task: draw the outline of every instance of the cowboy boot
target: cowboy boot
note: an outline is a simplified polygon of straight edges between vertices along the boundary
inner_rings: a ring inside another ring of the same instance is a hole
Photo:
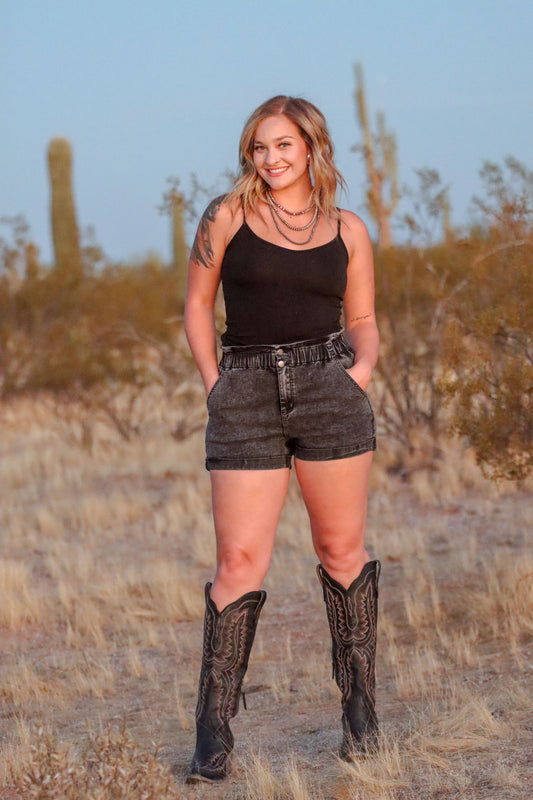
[[[221,780],[231,772],[230,756],[234,741],[228,722],[237,714],[242,682],[246,671],[260,613],[266,598],[266,591],[249,592],[227,606],[220,613],[210,596],[211,583],[207,583],[205,588],[206,606],[204,626],[203,651],[196,712],[197,739],[195,752],[191,763],[188,782]]]
[[[318,577],[322,583],[332,641],[332,658],[333,674],[342,694],[342,714],[343,737],[340,754],[346,761],[355,750],[363,753],[376,748],[378,739],[378,724],[375,708],[375,665],[378,593],[377,587],[381,566],[379,561],[369,561],[347,590],[331,577],[320,564],[317,568]]]

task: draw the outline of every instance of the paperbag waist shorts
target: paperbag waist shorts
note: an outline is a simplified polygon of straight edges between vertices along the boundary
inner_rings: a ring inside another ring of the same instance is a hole
[[[354,351],[339,332],[324,338],[284,344],[224,348],[219,366],[220,374],[207,398],[209,418],[206,433],[206,469],[272,469],[290,467],[292,455],[302,460],[321,461],[351,457],[377,448],[374,413],[367,395],[345,370],[354,364]]]

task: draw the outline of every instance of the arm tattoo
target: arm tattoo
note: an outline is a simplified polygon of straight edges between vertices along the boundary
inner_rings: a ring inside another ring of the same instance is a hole
[[[219,208],[227,195],[220,195],[209,204],[200,221],[197,232],[191,251],[191,260],[200,264],[207,268],[212,268],[214,255],[210,235],[210,225],[215,219]]]
[[[359,321],[359,320],[368,318],[372,315],[371,314],[367,314],[365,315],[351,318],[350,321]]]

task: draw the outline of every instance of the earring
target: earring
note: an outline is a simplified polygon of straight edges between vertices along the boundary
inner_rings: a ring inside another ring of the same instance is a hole
[[[309,153],[307,155],[307,163],[309,166],[311,159],[311,157]]]

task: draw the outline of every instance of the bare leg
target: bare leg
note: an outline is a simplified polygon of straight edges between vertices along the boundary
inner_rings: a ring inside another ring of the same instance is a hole
[[[364,545],[367,503],[368,480],[373,454],[368,452],[354,457],[328,461],[311,461],[295,460],[296,471],[310,519],[314,547],[320,561],[331,577],[347,588],[370,559]]]
[[[297,462],[297,473],[310,517],[314,546],[321,563],[318,572],[323,588],[332,642],[332,661],[335,679],[342,695],[342,718],[343,736],[340,754],[342,758],[351,759],[354,753],[371,751],[378,745],[378,722],[375,709],[375,664],[379,562],[370,560],[364,545],[368,479],[372,458],[372,451],[359,456],[327,462]]]
[[[269,470],[214,470],[210,471],[212,490],[213,510],[217,547],[217,569],[211,592],[211,598],[219,610],[223,610],[226,606],[248,592],[259,590],[269,567],[276,531],[287,490],[290,472],[288,468]]]
[[[258,620],[266,595],[260,588],[269,566],[275,535],[289,480],[289,468],[276,470],[211,470],[213,510],[217,543],[217,569],[212,587],[206,586],[206,612],[204,620],[203,652],[196,712],[197,739],[188,780],[221,780],[229,774],[234,741],[229,722],[237,714],[243,678],[246,672]]]

